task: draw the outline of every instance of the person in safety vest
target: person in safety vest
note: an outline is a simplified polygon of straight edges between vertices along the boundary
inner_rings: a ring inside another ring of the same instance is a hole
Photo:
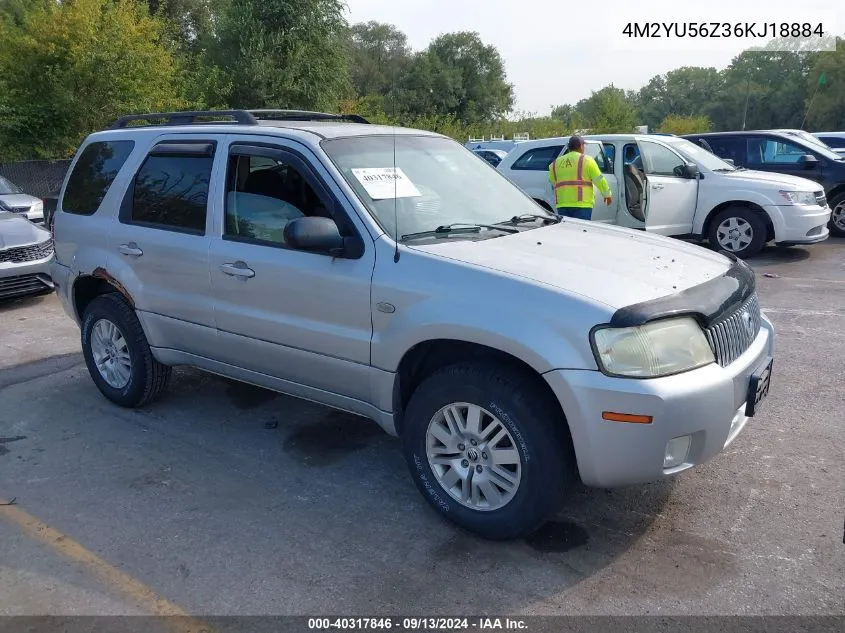
[[[570,136],[567,152],[552,162],[549,168],[549,180],[554,189],[557,212],[560,215],[587,220],[591,219],[594,202],[594,184],[600,190],[607,206],[612,203],[612,194],[608,183],[594,159],[584,154],[584,140],[578,136]]]

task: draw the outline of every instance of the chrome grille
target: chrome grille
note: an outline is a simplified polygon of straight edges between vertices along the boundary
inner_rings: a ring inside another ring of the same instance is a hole
[[[31,294],[45,292],[49,290],[52,286],[45,282],[40,275],[34,274],[25,275],[10,277],[0,277],[0,299],[8,299]]]
[[[823,207],[827,204],[825,192],[823,190],[815,192],[815,197],[817,202],[819,206]]]
[[[0,250],[0,263],[22,263],[46,258],[53,254],[53,243],[51,239],[41,243],[23,247],[16,247],[3,250]]]
[[[761,312],[756,294],[752,294],[738,309],[719,320],[705,330],[706,337],[717,361],[720,366],[725,367],[741,356],[748,348],[756,337],[761,327]]]

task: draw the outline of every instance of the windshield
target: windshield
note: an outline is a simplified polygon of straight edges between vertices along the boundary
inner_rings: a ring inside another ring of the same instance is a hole
[[[685,139],[669,137],[664,137],[660,140],[665,142],[682,154],[683,157],[692,162],[711,171],[725,170],[730,171],[736,169],[714,154],[699,146]]]
[[[389,236],[397,236],[397,229],[394,217],[398,217],[398,232],[400,236],[429,231],[452,224],[497,224],[525,214],[548,214],[517,187],[462,145],[446,138],[401,134],[394,136],[365,136],[324,140],[321,145],[368,210]],[[457,233],[456,238],[475,239],[500,236],[495,230],[476,233]]]
[[[786,134],[797,140],[801,140],[805,141],[805,146],[809,146],[808,148],[829,159],[840,161],[845,160],[840,156],[831,150],[829,146],[809,133],[802,131],[786,132]]]
[[[0,195],[11,194],[20,194],[24,192],[16,185],[0,175]]]

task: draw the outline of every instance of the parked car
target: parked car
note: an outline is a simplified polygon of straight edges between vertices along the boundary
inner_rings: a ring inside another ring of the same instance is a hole
[[[0,175],[0,204],[2,208],[12,213],[19,214],[34,223],[42,224],[44,220],[43,203],[40,199],[23,192],[23,190],[15,184],[4,177]]]
[[[664,237],[553,216],[454,140],[429,132],[349,122],[344,117],[312,113],[232,111],[128,116],[83,141],[65,181],[55,215],[56,259],[51,268],[64,308],[80,324],[82,350],[92,380],[105,397],[123,407],[139,407],[163,395],[173,366],[188,365],[375,419],[388,433],[399,435],[413,480],[428,503],[450,521],[490,539],[516,538],[532,532],[556,511],[571,480],[606,488],[667,478],[715,456],[743,430],[769,391],[774,330],[759,308],[753,272],[742,261]],[[197,117],[232,117],[232,123],[200,123]]]
[[[498,166],[507,154],[507,152],[502,150],[488,149],[477,149],[473,150],[477,155],[487,161],[491,166],[496,167]]]
[[[673,136],[624,134],[587,136],[585,151],[596,159],[614,194],[609,206],[597,195],[592,216],[593,221],[639,229],[664,235],[708,240],[714,248],[726,250],[743,259],[755,255],[768,241],[784,244],[814,243],[826,239],[829,233],[826,225],[830,216],[821,187],[807,180],[738,170],[687,140]],[[533,140],[523,149],[511,153],[497,168],[543,206],[552,209],[554,192],[548,182],[547,162],[558,156],[566,144],[567,138]],[[793,195],[793,202],[782,191]]]
[[[841,155],[845,155],[845,132],[820,132],[813,135],[826,144],[833,151]]]
[[[841,156],[819,142],[810,142],[802,135],[787,132],[765,131],[727,132],[690,135],[686,137],[708,149],[720,157],[733,159],[735,165],[751,170],[799,176],[819,183],[823,188],[832,211],[829,227],[831,234],[845,237],[845,156]]]
[[[49,232],[27,220],[21,215],[0,209],[0,301],[29,295],[46,294],[52,292],[54,286],[49,274],[53,251],[53,242]]]
[[[558,137],[522,142],[504,157],[497,167],[500,172],[547,210],[554,210],[555,200],[553,190],[548,181],[549,166],[566,149],[569,137]],[[605,156],[600,141],[586,142],[585,152],[594,158],[610,182],[615,183],[615,177],[609,167],[609,161]],[[597,195],[596,204],[598,210],[604,207],[603,199]],[[605,211],[599,211],[597,215],[605,216]]]

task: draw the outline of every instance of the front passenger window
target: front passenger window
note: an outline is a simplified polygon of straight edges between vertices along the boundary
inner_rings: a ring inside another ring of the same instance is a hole
[[[645,175],[682,177],[685,162],[682,158],[672,151],[664,146],[646,141],[640,141],[639,144],[641,150],[644,167]]]
[[[271,159],[264,156],[232,155],[229,160],[226,197],[224,238],[238,240],[253,241],[270,245],[284,245],[284,229],[289,222],[300,217],[319,215],[327,217],[326,207],[304,177],[295,167],[280,160]]]

